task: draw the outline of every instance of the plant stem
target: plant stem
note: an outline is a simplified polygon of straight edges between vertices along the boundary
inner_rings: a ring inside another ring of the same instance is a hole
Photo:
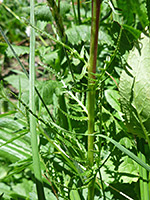
[[[55,2],[55,0],[47,0],[48,4],[48,7],[49,5],[51,11],[56,23],[57,27],[57,31],[59,36],[63,42],[66,42],[66,37],[63,23],[62,18],[59,12],[59,9]]]
[[[81,24],[80,9],[80,0],[78,0],[77,3],[78,15],[78,23]]]
[[[37,136],[36,129],[36,121],[35,117],[31,114],[30,115],[30,123],[31,141],[32,150],[33,164],[34,174],[36,182],[37,193],[38,197],[39,200],[45,200],[43,184],[42,183],[42,178],[40,166],[40,162],[38,150]],[[35,93],[34,89],[35,81],[35,32],[34,28],[31,28],[30,43],[30,48],[29,67],[29,98],[30,110],[35,113],[35,97],[34,93]],[[30,23],[34,24],[34,0],[31,0],[30,3]]]
[[[75,22],[77,25],[77,18],[75,8],[74,4],[74,0],[71,0],[72,4],[73,13],[74,13]]]
[[[98,39],[99,21],[100,9],[101,1],[99,0],[92,0],[92,15],[91,34],[90,53],[89,63],[88,68],[88,78],[89,76],[88,85],[88,91],[89,89],[88,96],[88,135],[89,133],[88,140],[88,162],[89,168],[92,168],[94,164],[94,136],[89,134],[93,134],[94,132],[94,121],[95,115],[94,117],[95,105],[95,94],[94,81],[95,77],[92,73],[96,73],[96,65],[97,55]],[[90,182],[88,188],[88,200],[94,200],[94,190],[95,178],[93,178]]]

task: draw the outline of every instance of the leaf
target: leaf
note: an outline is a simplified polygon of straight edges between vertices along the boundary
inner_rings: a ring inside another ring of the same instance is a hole
[[[124,147],[116,141],[111,138],[104,135],[98,134],[96,135],[103,138],[106,138],[104,139],[108,140],[112,143],[119,149],[124,153],[129,156],[129,157],[140,165],[144,168],[150,172],[150,166],[145,163],[134,154],[130,151]]]
[[[134,16],[133,9],[131,9],[131,5],[130,0],[127,1],[129,2],[121,1],[116,1],[118,6],[118,8],[122,10],[121,13],[123,17],[124,21],[125,24],[132,25],[133,24],[135,19],[134,20],[135,17]]]
[[[23,91],[28,90],[29,86],[29,82],[25,74],[21,73],[23,74],[15,75],[15,74],[8,76],[5,78],[3,79],[6,81],[19,91],[20,83],[21,85],[21,90]],[[19,80],[20,78],[20,82]]]
[[[11,188],[7,185],[6,184],[1,182],[0,185],[0,192],[3,193],[4,193],[2,200],[3,198],[7,199],[5,200],[10,199],[9,193],[10,195],[11,191]]]
[[[29,47],[23,46],[11,45],[18,56],[23,56],[21,55],[29,54]],[[9,48],[11,47],[8,47],[6,52],[8,57],[13,58],[11,57],[15,57],[11,49]]]
[[[110,105],[110,106],[116,110],[116,111],[120,111],[120,107],[119,98],[120,97],[118,93],[118,91],[109,89],[108,89],[106,90],[105,91],[105,96],[107,101]]]
[[[58,109],[68,118],[78,121],[87,121],[88,119],[88,117],[82,116],[77,116],[71,115],[67,113],[60,108]]]
[[[20,159],[21,160],[29,158],[31,155],[31,151],[30,144],[26,141],[28,141],[28,136],[23,136],[23,138],[19,138],[19,132],[18,135],[11,130],[15,130],[19,127],[20,130],[22,127],[22,125],[18,125],[18,123],[16,123],[12,128],[10,127],[6,129],[0,129],[0,156],[5,158],[8,160],[12,161],[12,162],[16,161]],[[3,125],[3,127],[7,126],[8,123],[9,125],[10,120],[8,120],[6,124],[6,121]],[[0,122],[2,120],[1,118]],[[15,119],[14,122],[15,124]],[[4,119],[3,121],[5,121]]]
[[[75,185],[73,185],[73,190],[70,191],[70,200],[78,200],[76,199],[81,200],[79,195],[78,190],[75,190]]]
[[[37,20],[45,21],[48,22],[48,21],[52,21],[52,15],[48,6],[46,5],[40,4],[36,6],[35,9],[35,15]]]
[[[150,1],[148,0],[146,0],[146,5],[147,13],[149,22],[150,24]]]
[[[127,71],[129,71],[129,74],[127,72],[123,71],[120,79],[120,86],[119,84],[120,91],[120,95],[121,95],[120,99],[122,110],[124,114],[125,121],[129,132],[137,135],[137,136],[145,138],[146,136],[145,130],[149,132],[150,130],[150,92],[149,87],[150,89],[150,83],[149,79],[150,75],[150,38],[144,35],[141,35],[141,39],[140,42],[141,48],[140,52],[134,47],[130,52],[127,61],[131,69],[127,68]],[[130,74],[132,74],[132,77],[129,75]]]
[[[82,42],[80,41],[89,41],[90,39],[90,26],[84,25],[81,25],[77,26],[73,26],[73,27],[68,29],[67,31],[66,29],[66,32],[68,39],[69,42],[74,45],[74,44],[78,44]]]
[[[141,33],[142,32],[136,29],[131,26],[126,25],[128,24],[123,24],[122,27],[126,30],[130,32],[136,40],[139,39]]]
[[[49,105],[53,103],[53,95],[54,93],[58,93],[59,96],[59,87],[61,90],[62,85],[61,83],[53,80],[48,80],[50,81],[40,82],[38,87],[40,92],[41,92],[42,96],[43,99],[46,105]]]
[[[0,128],[3,128],[1,127],[9,129],[13,131],[17,131],[17,130],[25,128],[24,127],[24,125],[23,125],[16,120],[12,119],[14,118],[4,117],[6,118],[1,118],[0,121]]]
[[[69,4],[68,3],[68,2],[63,1],[65,2],[60,2],[60,12],[61,16],[66,16],[64,15],[70,11],[70,9],[71,5]]]
[[[123,161],[119,166],[118,171],[118,172],[123,173],[120,179],[120,181],[124,183],[128,183],[137,182],[139,178],[139,167],[137,163],[127,156],[124,157],[120,160]]]
[[[0,53],[3,54],[4,54],[4,53],[7,48],[9,46],[5,43],[0,42]]]
[[[118,7],[122,10],[122,14],[124,18],[126,24],[131,25],[135,22],[135,16],[133,15],[137,14],[138,17],[141,24],[143,28],[143,29],[148,25],[148,21],[146,13],[145,1],[139,0],[133,1],[135,0],[128,0],[127,2],[121,1],[117,1]]]
[[[28,179],[23,178],[21,182],[22,183],[19,183],[15,185],[12,186],[13,192],[15,192],[15,194],[20,195],[20,198],[21,196],[25,198],[26,196],[26,198],[29,197],[29,193],[32,191],[33,183],[31,180],[26,180]],[[14,194],[13,197],[15,197]]]
[[[51,65],[54,61],[54,58],[55,60],[58,56],[58,52],[57,54],[58,50],[55,51],[51,52],[50,52],[44,55],[43,56],[42,58],[44,63],[47,64]]]
[[[125,146],[126,148],[131,149],[132,149],[133,145],[131,139],[130,139],[127,137],[123,137],[122,139],[121,137],[120,144]]]

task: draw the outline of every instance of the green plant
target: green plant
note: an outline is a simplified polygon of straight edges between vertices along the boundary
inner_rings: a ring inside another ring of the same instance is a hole
[[[126,4],[122,1],[71,1],[67,0],[63,1],[48,0],[47,3],[38,3],[30,10],[35,11],[35,21],[29,21],[29,4],[16,1],[20,5],[14,8],[5,2],[1,4],[4,13],[12,16],[20,26],[20,30],[24,36],[25,27],[30,26],[33,35],[30,44],[32,48],[30,50],[27,37],[24,45],[12,45],[9,41],[20,41],[21,37],[17,36],[10,40],[10,33],[6,34],[5,22],[0,28],[3,39],[3,55],[10,59],[8,74],[4,76],[2,68],[1,100],[8,102],[8,111],[0,114],[0,154],[1,170],[0,177],[1,181],[0,188],[1,199],[67,199],[71,200],[78,199],[144,199],[149,198],[148,189],[149,153],[149,126],[148,97],[142,105],[144,92],[149,83],[147,78],[147,84],[143,90],[142,72],[147,77],[149,57],[147,53],[149,49],[148,37],[139,40],[141,33],[149,34],[146,28],[149,24],[149,1],[130,1]],[[140,74],[134,66],[137,65],[134,53],[141,59],[146,58],[145,65],[139,64]],[[35,188],[36,178],[41,181],[41,193]],[[28,75],[28,65],[24,64],[30,59],[30,75]],[[33,128],[34,137],[30,138],[30,128]],[[33,66],[36,66],[36,80],[34,81],[35,76]],[[36,147],[31,148],[32,143],[36,141]],[[36,157],[31,150],[36,148]],[[34,48],[34,30],[36,39]],[[26,18],[22,18],[21,10]],[[139,46],[142,42],[144,49]],[[38,159],[36,165],[34,158]],[[35,65],[34,62],[34,52],[35,54]],[[36,167],[38,167],[38,177]],[[99,9],[101,13],[99,18]],[[139,50],[130,50],[135,48]],[[4,61],[4,70],[6,66]]]

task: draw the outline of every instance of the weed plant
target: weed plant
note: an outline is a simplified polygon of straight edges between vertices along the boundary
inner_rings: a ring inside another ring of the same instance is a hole
[[[149,83],[150,47],[149,31],[150,13],[150,5],[148,0],[140,1],[93,0],[89,1],[61,0],[34,1],[14,1],[4,0],[0,5],[1,12],[0,21],[0,52],[1,64],[0,73],[1,80],[0,95],[0,178],[0,199],[65,200],[84,200],[113,199],[148,200],[150,196],[150,185],[149,181],[150,163],[149,155],[150,149],[150,141],[149,137],[150,127],[150,100]]]

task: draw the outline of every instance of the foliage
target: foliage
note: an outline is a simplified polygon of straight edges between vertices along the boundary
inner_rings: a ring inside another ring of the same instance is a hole
[[[91,180],[95,179],[95,199],[143,199],[142,186],[141,180],[148,180],[148,173],[150,163],[149,156],[150,147],[149,138],[149,63],[150,50],[148,25],[150,17],[149,10],[149,1],[134,0],[122,1],[102,1],[100,19],[98,42],[97,64],[95,80],[89,78],[87,68],[90,51],[91,21],[91,2],[81,1],[79,6],[79,1],[69,0],[56,1],[64,29],[65,39],[60,37],[56,20],[47,3],[35,3],[36,35],[35,64],[36,73],[35,90],[35,112],[29,109],[28,67],[29,51],[29,39],[25,32],[30,25],[34,27],[28,22],[29,16],[29,2],[17,0],[13,3],[8,0],[4,0],[0,5],[1,12],[0,19],[1,23],[0,27],[12,45],[7,44],[4,37],[0,36],[0,52],[2,57],[0,74],[2,78],[0,92],[1,113],[0,118],[0,193],[1,199],[37,199],[33,170],[29,116],[30,114],[37,120],[36,131],[38,138],[38,143],[42,178],[46,199],[72,200],[79,199],[83,200],[87,199],[87,189]],[[94,150],[94,159],[93,166],[89,168],[87,160],[88,153],[87,142],[87,134],[88,118],[87,103],[88,81],[92,81],[95,92],[95,122],[94,127],[95,131]],[[11,47],[15,50],[16,55],[12,52]],[[21,67],[16,58],[22,62]],[[23,21],[22,17],[28,19]]]

